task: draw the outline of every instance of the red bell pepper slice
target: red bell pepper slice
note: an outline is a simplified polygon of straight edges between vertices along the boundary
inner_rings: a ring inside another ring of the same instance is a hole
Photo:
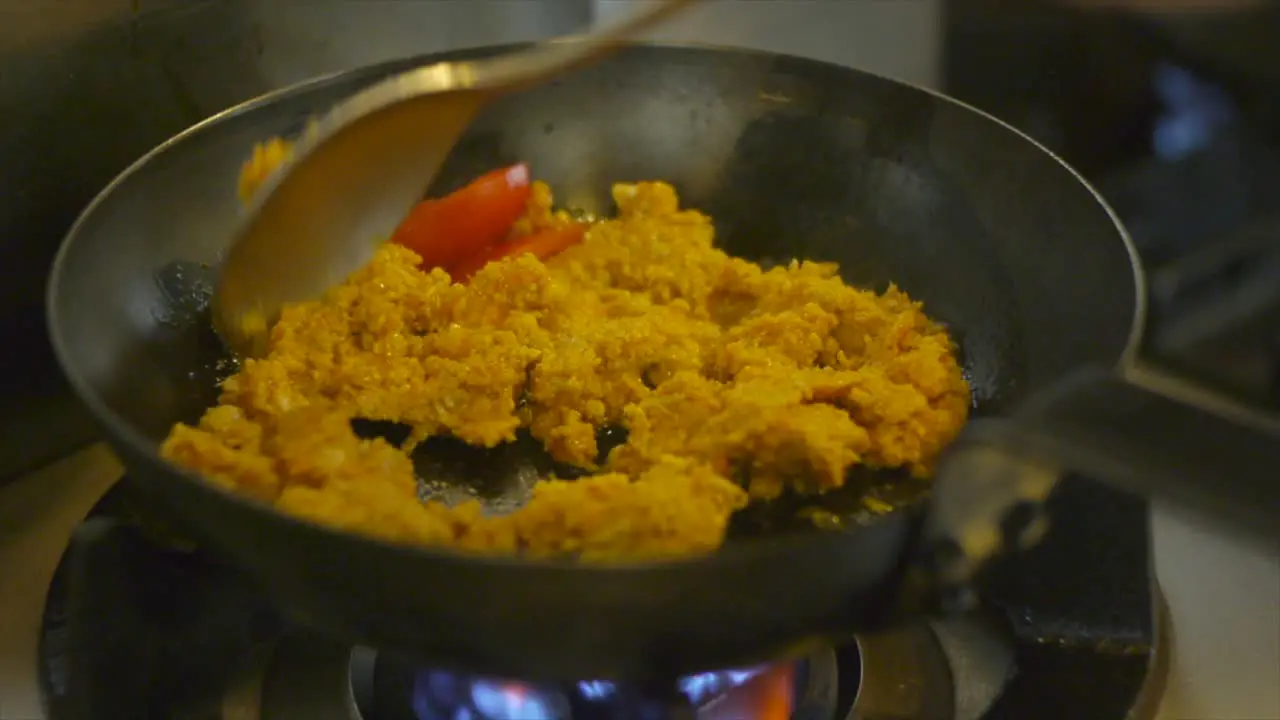
[[[425,200],[414,207],[392,235],[391,241],[411,249],[421,257],[423,268],[448,267],[502,241],[525,210],[531,191],[531,179],[528,166],[522,163],[487,173],[464,187],[442,198]]]
[[[588,228],[587,223],[573,223],[566,225],[541,231],[503,243],[493,245],[465,259],[446,268],[455,282],[466,282],[489,262],[526,253],[532,254],[541,260],[545,260],[574,245],[582,240]]]

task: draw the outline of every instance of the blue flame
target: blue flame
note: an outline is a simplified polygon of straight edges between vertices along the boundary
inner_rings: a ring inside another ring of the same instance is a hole
[[[415,677],[412,702],[418,720],[557,720],[569,709],[564,705],[565,698],[557,693],[527,683],[461,676],[446,672],[422,671]],[[755,668],[703,673],[686,677],[678,682],[678,688],[697,707],[761,675],[766,668]],[[608,702],[618,690],[612,682],[600,680],[578,682],[577,689],[581,699],[591,703]]]
[[[562,714],[554,694],[529,684],[480,678],[470,678],[446,672],[422,671],[416,675],[411,701],[417,720],[558,720]]]
[[[761,674],[765,668],[700,673],[679,680],[678,689],[696,705],[700,705],[714,697],[740,686]],[[593,701],[603,701],[609,699],[616,691],[615,685],[607,681],[593,680],[578,683],[578,690],[585,699]]]
[[[557,720],[551,701],[542,693],[534,687],[519,683],[478,679],[473,682],[471,689],[472,705],[488,720]]]
[[[593,680],[580,682],[578,688],[583,697],[592,701],[601,701],[609,698],[615,691],[615,686],[607,681]]]
[[[1210,144],[1222,126],[1229,124],[1235,119],[1236,110],[1229,96],[1222,90],[1201,80],[1185,69],[1165,63],[1156,68],[1154,80],[1156,93],[1164,105],[1164,111],[1157,121],[1152,140],[1156,155],[1167,160],[1177,160],[1196,153]]]

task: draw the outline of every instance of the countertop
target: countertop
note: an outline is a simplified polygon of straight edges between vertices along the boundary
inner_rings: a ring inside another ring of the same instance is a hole
[[[1152,526],[1156,573],[1168,601],[1171,615],[1173,656],[1165,697],[1158,720],[1273,720],[1280,717],[1280,547],[1263,548],[1226,537],[1194,518],[1159,506],[1153,509]]]
[[[1167,690],[1157,720],[1280,720],[1280,548],[1267,549],[1243,544],[1216,533],[1195,520],[1157,506],[1152,523],[1157,574],[1170,606],[1173,630],[1173,656]],[[36,636],[44,592],[73,527],[120,474],[119,466],[108,449],[97,443],[0,489],[0,720],[42,720],[35,678]]]

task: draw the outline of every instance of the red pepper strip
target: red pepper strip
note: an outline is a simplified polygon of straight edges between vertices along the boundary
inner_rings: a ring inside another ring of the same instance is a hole
[[[526,164],[519,164],[487,173],[464,187],[442,198],[425,200],[414,207],[392,235],[391,241],[409,248],[422,257],[424,268],[447,267],[465,259],[490,246],[502,241],[525,210],[531,191],[530,173]]]
[[[503,243],[491,246],[465,260],[446,268],[455,282],[466,282],[489,262],[526,253],[532,254],[539,259],[545,260],[580,242],[589,226],[585,223],[574,223],[564,226],[541,231]]]

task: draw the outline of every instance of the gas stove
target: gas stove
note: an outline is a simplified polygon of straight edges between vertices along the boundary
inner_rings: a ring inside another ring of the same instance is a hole
[[[569,684],[503,678],[475,677],[342,642],[283,623],[250,580],[169,531],[125,480],[113,483],[71,532],[39,612],[37,677],[47,720],[170,718],[176,720],[355,720],[537,720],[683,717],[704,720],[875,720],[973,720],[1153,717],[1162,689],[1167,660],[1164,606],[1151,572],[1146,504],[1080,479],[1065,482],[1049,509],[1055,529],[1041,546],[996,568],[984,586],[984,606],[977,612],[865,637],[775,666],[725,669],[682,678],[675,697],[660,705],[613,683],[587,678]]]

